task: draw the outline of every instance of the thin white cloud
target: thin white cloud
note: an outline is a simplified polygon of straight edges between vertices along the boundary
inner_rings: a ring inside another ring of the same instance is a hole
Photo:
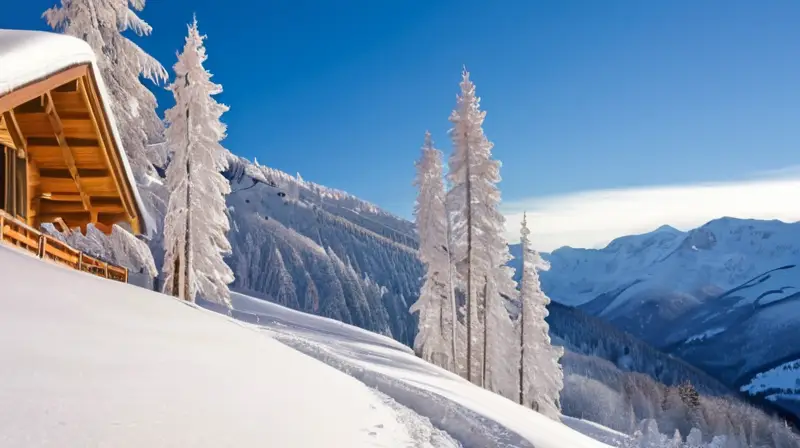
[[[527,212],[533,247],[539,250],[548,251],[564,246],[597,248],[604,246],[614,238],[625,235],[649,232],[666,223],[681,230],[687,230],[723,216],[759,219],[777,219],[788,222],[800,221],[800,167],[789,168],[758,174],[749,179],[739,181],[590,191],[545,197],[537,197],[504,203],[502,210],[506,218],[506,236],[510,242],[518,241],[523,210]]]

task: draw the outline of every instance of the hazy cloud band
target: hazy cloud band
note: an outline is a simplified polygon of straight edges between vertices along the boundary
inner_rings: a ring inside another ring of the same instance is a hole
[[[564,246],[596,248],[604,246],[613,239],[623,235],[649,232],[666,223],[683,231],[696,227],[716,218],[727,216],[739,218],[774,219],[791,222],[800,220],[800,169],[790,168],[759,174],[750,179],[740,181],[588,191],[547,197],[537,197],[504,203],[502,209],[506,219],[506,236],[511,243],[519,241],[519,228],[523,211],[527,211],[533,246],[538,250],[549,251]]]

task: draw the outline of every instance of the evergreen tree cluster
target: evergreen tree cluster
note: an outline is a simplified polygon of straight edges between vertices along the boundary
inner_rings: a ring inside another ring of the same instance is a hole
[[[418,190],[415,213],[419,244],[419,258],[426,267],[418,300],[409,310],[419,317],[419,332],[414,341],[415,351],[423,358],[459,374],[474,383],[537,410],[554,419],[559,419],[559,395],[563,386],[560,358],[564,350],[551,344],[546,321],[548,299],[540,287],[537,271],[546,267],[538,254],[529,247],[527,222],[522,223],[521,238],[524,248],[522,285],[518,291],[513,269],[508,266],[511,257],[504,233],[505,219],[499,210],[500,200],[500,162],[492,158],[493,144],[487,139],[482,128],[485,116],[469,73],[464,69],[456,106],[450,117],[453,151],[448,161],[447,179],[449,188],[445,191],[442,155],[434,146],[430,133],[426,133],[414,183]],[[516,322],[509,312],[515,299],[523,305]]]

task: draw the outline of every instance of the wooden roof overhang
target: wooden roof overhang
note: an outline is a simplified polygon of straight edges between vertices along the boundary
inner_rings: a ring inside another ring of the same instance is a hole
[[[96,227],[108,232],[113,224],[128,223],[134,233],[143,233],[143,213],[137,200],[136,187],[125,165],[125,156],[111,129],[112,125],[93,70],[88,63],[70,67],[20,87],[0,96],[0,144],[17,149],[28,158],[30,202],[28,220],[33,224],[56,221],[59,217],[71,228],[79,227],[83,229],[89,223],[100,224]]]

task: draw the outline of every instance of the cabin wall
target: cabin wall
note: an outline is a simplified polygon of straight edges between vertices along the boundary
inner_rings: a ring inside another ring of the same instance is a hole
[[[27,208],[28,212],[27,217],[27,223],[35,228],[40,227],[40,222],[38,217],[41,192],[39,170],[35,162],[29,157],[26,158],[27,172]]]

